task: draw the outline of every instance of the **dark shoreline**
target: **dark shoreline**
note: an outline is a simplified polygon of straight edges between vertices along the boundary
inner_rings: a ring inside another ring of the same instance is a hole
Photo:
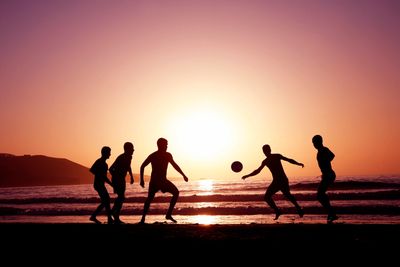
[[[27,251],[33,254],[44,251],[53,255],[75,257],[85,257],[93,251],[97,253],[119,253],[146,256],[178,254],[185,253],[192,256],[199,252],[219,258],[223,255],[229,255],[233,258],[251,254],[254,260],[263,258],[267,255],[275,255],[285,252],[289,255],[306,253],[315,258],[316,253],[321,256],[333,256],[337,259],[343,258],[364,259],[379,259],[384,261],[396,255],[400,238],[400,225],[360,224],[264,224],[218,225],[174,224],[154,224],[100,225],[81,223],[51,224],[41,223],[0,223],[2,244],[7,244],[3,252],[6,256],[8,251]]]

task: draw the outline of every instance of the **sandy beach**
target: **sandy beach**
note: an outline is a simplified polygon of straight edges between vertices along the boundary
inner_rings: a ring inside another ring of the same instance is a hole
[[[149,257],[156,261],[162,261],[164,257],[181,258],[182,254],[202,260],[210,257],[216,260],[247,260],[257,262],[261,260],[276,260],[286,255],[290,256],[287,260],[294,260],[291,256],[295,255],[314,259],[317,255],[335,261],[346,259],[366,261],[373,260],[388,261],[394,257],[400,235],[400,225],[379,225],[375,224],[363,225],[341,224],[273,224],[212,225],[154,224],[98,225],[86,223],[62,224],[4,224],[0,224],[2,242],[5,246],[4,256],[13,251],[23,251],[28,252],[32,255],[43,254],[56,256],[71,260],[75,257],[81,259],[98,260],[97,256],[103,253],[110,255],[121,254],[121,262],[127,257]]]

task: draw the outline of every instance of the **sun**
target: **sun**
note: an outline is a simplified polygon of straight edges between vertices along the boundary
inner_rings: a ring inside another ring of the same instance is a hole
[[[234,141],[235,134],[228,119],[224,117],[222,113],[206,109],[207,110],[197,110],[181,115],[170,124],[170,133],[176,141],[176,147],[183,155],[189,155],[192,159],[204,161],[211,161],[228,153]]]

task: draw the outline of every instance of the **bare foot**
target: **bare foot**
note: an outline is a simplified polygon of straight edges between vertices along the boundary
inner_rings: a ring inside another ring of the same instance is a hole
[[[337,220],[339,217],[336,215],[328,215],[327,222],[328,224],[333,223],[333,221]]]
[[[304,212],[301,208],[300,210],[299,208],[298,213],[301,219],[304,215]]]
[[[170,220],[175,223],[177,222],[171,215],[167,215],[166,218],[168,220]]]
[[[276,212],[276,216],[275,216],[274,220],[276,220],[280,217],[281,213],[282,212],[277,211],[279,212]]]
[[[101,223],[95,216],[91,216],[90,219],[90,221],[92,221],[96,223],[97,224],[101,224]]]

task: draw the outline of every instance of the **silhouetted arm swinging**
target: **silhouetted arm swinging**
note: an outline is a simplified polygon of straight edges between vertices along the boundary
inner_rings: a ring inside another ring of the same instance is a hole
[[[281,156],[281,159],[286,161],[295,165],[301,166],[303,169],[304,165],[303,163],[300,163],[296,161],[293,159],[287,158],[283,156]]]
[[[247,175],[245,175],[241,178],[244,180],[249,177],[254,176],[260,173],[261,171],[264,167],[264,163],[262,163],[259,168],[255,170],[249,174]]]
[[[147,165],[151,162],[150,157],[148,157],[142,164],[140,168],[140,185],[143,189],[144,187],[144,170]]]
[[[170,162],[171,164],[175,169],[177,171],[181,174],[186,182],[188,181],[188,178],[183,172],[176,162],[171,158]]]

